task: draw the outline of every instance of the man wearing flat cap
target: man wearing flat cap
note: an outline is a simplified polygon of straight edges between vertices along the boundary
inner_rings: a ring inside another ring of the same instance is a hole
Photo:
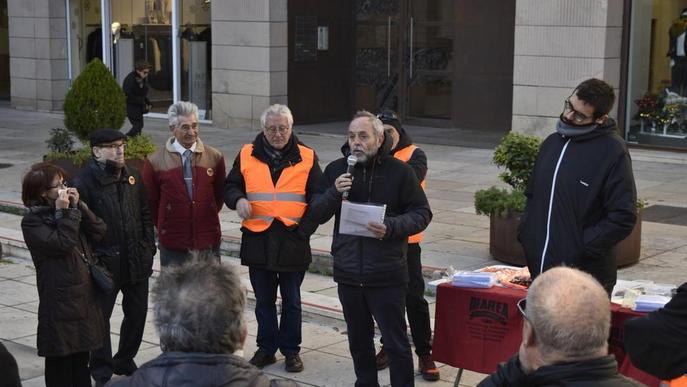
[[[100,242],[93,245],[95,255],[113,275],[116,289],[110,294],[99,292],[99,300],[105,322],[104,347],[91,352],[90,367],[92,376],[97,386],[104,385],[114,374],[131,375],[137,368],[134,359],[140,346],[146,320],[148,293],[148,281],[152,271],[153,257],[156,251],[152,221],[143,182],[138,171],[125,165],[124,158],[126,145],[124,133],[111,129],[101,129],[91,134],[92,157],[76,178],[73,184],[81,194],[81,198],[107,225],[107,234]],[[120,330],[120,338],[118,352],[112,357],[109,322],[117,296],[121,290],[123,296],[122,305],[124,316]]]

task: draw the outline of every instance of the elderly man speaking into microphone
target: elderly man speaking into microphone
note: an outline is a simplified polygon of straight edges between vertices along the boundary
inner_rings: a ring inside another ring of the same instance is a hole
[[[431,220],[432,214],[425,195],[412,169],[405,163],[389,155],[390,140],[385,140],[383,124],[377,117],[366,111],[357,112],[348,129],[348,143],[344,148],[344,157],[331,162],[326,168],[309,209],[311,216],[320,223],[325,223],[335,214],[335,224],[331,252],[334,258],[334,279],[338,284],[338,292],[347,326],[349,346],[357,379],[356,386],[378,386],[374,341],[374,317],[383,335],[385,349],[390,359],[391,386],[414,386],[413,361],[406,332],[405,313],[405,300],[408,277],[406,257],[408,237],[425,229]],[[369,222],[366,227],[371,237],[344,234],[339,232],[341,221],[341,208],[344,192],[350,202],[367,203],[387,206],[383,222]],[[357,162],[349,169],[347,164],[349,150]]]

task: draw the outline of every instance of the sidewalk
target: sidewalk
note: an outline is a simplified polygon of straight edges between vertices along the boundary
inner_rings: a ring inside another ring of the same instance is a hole
[[[422,245],[426,274],[451,266],[457,269],[469,270],[497,263],[490,258],[488,251],[489,222],[487,217],[475,215],[472,203],[475,190],[498,184],[496,167],[491,164],[492,150],[419,144],[427,154],[429,161],[427,193],[434,215]],[[303,354],[306,370],[300,374],[285,374],[282,361],[265,369],[270,375],[294,378],[305,385],[353,385],[354,376],[335,286],[330,277],[307,273],[303,286],[304,303]],[[42,359],[35,356],[35,337],[37,297],[33,267],[23,245],[18,216],[0,213],[0,240],[5,252],[13,255],[9,263],[0,265],[0,337],[15,356],[20,355],[24,386],[42,386]],[[46,152],[45,143],[50,128],[63,126],[61,115],[19,111],[0,106],[0,128],[4,135],[0,145],[0,164],[12,164],[9,168],[0,169],[0,200],[16,204],[20,202],[20,181],[24,172]],[[641,263],[619,270],[619,279],[645,279],[676,284],[685,283],[687,268],[687,226],[644,221]],[[687,208],[687,154],[645,150],[631,150],[638,194],[652,204]],[[203,141],[223,151],[229,169],[241,146],[254,138],[258,131],[216,128],[202,125],[200,135]],[[341,135],[319,134],[313,125],[295,131],[301,141],[315,149],[323,166],[340,156],[339,147],[345,140],[345,125],[341,124]],[[224,250],[229,253],[237,250],[240,223],[236,213],[225,208],[220,214],[225,241]],[[150,313],[142,349],[137,359],[140,363],[158,355],[159,348]],[[318,229],[311,241],[319,256],[327,256],[330,245],[333,221]],[[169,132],[163,119],[146,119],[145,133],[152,135],[157,144],[162,144]],[[245,356],[251,356],[255,348],[256,325],[250,305],[246,317],[249,322],[249,337],[246,342]],[[443,365],[441,382],[426,384],[436,386],[451,385],[457,370]],[[481,375],[465,372],[461,385],[473,386],[481,379]],[[116,308],[112,326],[117,327],[121,318],[121,308]],[[388,384],[388,371],[381,371],[380,382]],[[225,261],[236,264],[237,260],[226,257]],[[422,378],[418,376],[415,383],[423,385]]]

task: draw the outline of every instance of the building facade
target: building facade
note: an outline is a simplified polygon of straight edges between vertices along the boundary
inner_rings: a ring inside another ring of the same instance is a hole
[[[11,106],[20,109],[58,111],[71,81],[92,58],[101,57],[120,83],[138,58],[152,63],[150,82],[154,113],[162,114],[174,100],[191,100],[200,106],[202,119],[211,120],[215,126],[259,128],[259,115],[269,103],[289,103],[299,124],[347,120],[355,110],[391,108],[399,112],[405,122],[422,126],[469,129],[502,133],[512,130],[544,136],[553,130],[565,99],[579,82],[590,77],[603,78],[615,87],[619,98],[613,113],[628,143],[679,149],[687,148],[687,89],[687,58],[684,32],[687,28],[687,0],[222,0],[7,0]]]

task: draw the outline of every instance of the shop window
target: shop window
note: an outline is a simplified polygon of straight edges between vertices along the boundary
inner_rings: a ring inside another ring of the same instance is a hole
[[[645,0],[632,2],[632,16],[629,51],[628,76],[628,93],[626,125],[626,140],[631,143],[664,147],[687,148],[687,0]]]

